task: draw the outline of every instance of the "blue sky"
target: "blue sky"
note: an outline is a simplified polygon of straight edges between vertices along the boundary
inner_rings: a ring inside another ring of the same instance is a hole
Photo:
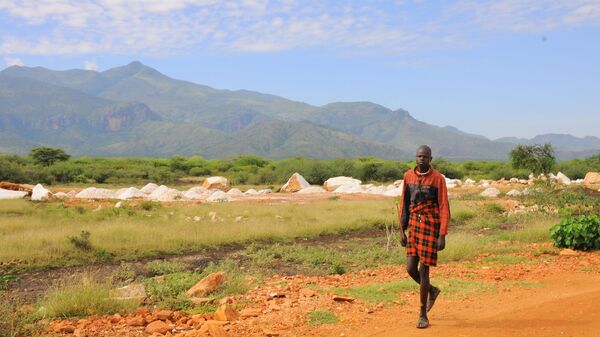
[[[495,138],[503,136],[531,137],[543,133],[570,133],[577,136],[600,136],[600,0],[522,0],[392,1],[200,0],[54,0],[22,1],[0,0],[0,61],[8,65],[42,66],[53,69],[87,68],[100,71],[138,60],[170,76],[223,89],[246,89],[269,93],[316,105],[339,101],[372,101],[393,109],[405,108],[417,119],[440,126],[453,125],[464,131]]]

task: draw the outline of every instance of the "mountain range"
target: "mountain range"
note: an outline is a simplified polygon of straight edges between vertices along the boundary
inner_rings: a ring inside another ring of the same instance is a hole
[[[440,127],[416,120],[405,109],[392,110],[371,102],[340,102],[318,107],[272,95],[245,90],[221,90],[189,82],[173,79],[139,62],[132,63],[100,72],[85,70],[54,71],[40,67],[13,66],[0,71],[0,152],[25,153],[31,148],[39,145],[59,147],[74,155],[99,156],[140,156],[161,157],[175,155],[199,155],[209,158],[225,158],[243,154],[253,154],[276,159],[298,156],[314,158],[328,158],[370,156],[392,159],[411,159],[417,145],[428,143],[434,150],[434,155],[453,160],[474,159],[506,159],[509,151],[516,144],[552,142],[561,160],[600,152],[600,137],[579,138],[569,135],[541,135],[532,139],[504,138],[493,141],[483,136],[466,133],[452,126]]]

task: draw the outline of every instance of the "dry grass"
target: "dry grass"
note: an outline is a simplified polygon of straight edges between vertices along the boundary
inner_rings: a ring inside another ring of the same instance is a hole
[[[324,201],[301,205],[284,204],[274,205],[238,203],[183,205],[176,205],[145,210],[141,207],[125,207],[118,209],[110,206],[95,210],[77,206],[67,207],[57,203],[40,203],[36,204],[21,200],[0,202],[0,261],[22,260],[27,267],[43,267],[57,265],[78,264],[105,259],[130,259],[167,253],[180,253],[196,251],[225,244],[240,243],[261,240],[278,240],[299,237],[309,237],[325,233],[357,230],[371,227],[375,224],[396,219],[392,201],[354,201],[340,202]],[[82,231],[90,232],[89,243],[93,249],[87,251],[77,248],[67,237],[78,237]],[[211,220],[209,212],[216,212],[216,221]],[[199,217],[199,221],[194,221],[194,217]]]

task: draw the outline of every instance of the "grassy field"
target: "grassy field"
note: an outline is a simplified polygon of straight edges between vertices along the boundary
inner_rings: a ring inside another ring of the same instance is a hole
[[[158,255],[194,252],[221,245],[264,240],[280,240],[298,237],[309,237],[321,234],[370,228],[377,224],[395,221],[393,201],[356,201],[340,202],[333,200],[302,205],[283,204],[271,205],[239,203],[183,205],[164,206],[157,203],[144,202],[116,208],[110,203],[92,209],[87,205],[68,207],[61,203],[33,203],[22,200],[0,202],[0,262],[19,260],[19,264],[27,268],[62,266],[112,260],[125,260]]]

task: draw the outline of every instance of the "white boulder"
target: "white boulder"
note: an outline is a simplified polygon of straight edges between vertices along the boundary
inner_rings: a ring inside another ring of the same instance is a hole
[[[502,192],[496,188],[488,188],[479,194],[482,196],[487,197],[496,197]]]
[[[161,185],[153,190],[150,194],[149,197],[149,199],[154,200],[158,200],[161,195],[169,191],[169,189],[167,186],[163,185]]]
[[[34,201],[38,201],[45,200],[49,198],[51,194],[51,192],[43,187],[41,184],[37,184],[32,190],[31,200]]]
[[[306,187],[296,193],[303,194],[312,194],[323,193],[327,193],[327,190],[319,186],[308,186],[310,187]]]
[[[81,191],[75,195],[75,198],[82,199],[114,199],[116,196],[114,191],[108,189],[92,187],[90,187]]]
[[[330,178],[324,183],[323,187],[329,191],[334,191],[339,187],[343,185],[356,185],[360,186],[362,182],[360,180],[350,177],[341,176],[337,177]]]
[[[4,189],[0,188],[0,200],[13,199],[18,199],[23,198],[28,195],[28,192],[22,191],[16,191]]]
[[[522,194],[523,193],[515,189],[513,189],[506,193],[507,196],[521,196]]]
[[[242,191],[237,188],[233,188],[228,191],[227,192],[228,195],[233,196],[240,196],[244,194]]]
[[[146,194],[150,194],[160,186],[154,183],[149,183],[140,189],[140,191]]]
[[[220,176],[217,176],[213,177],[206,178],[202,186],[207,189],[211,189],[228,190],[229,188],[229,181],[224,177]]]
[[[124,200],[132,199],[136,198],[139,199],[146,198],[147,195],[143,192],[134,187],[129,187],[117,195],[117,199]]]
[[[246,195],[256,195],[260,194],[254,189],[252,188],[250,189],[243,193]]]
[[[394,189],[388,190],[382,195],[396,197],[402,195],[402,189],[400,188],[396,188]]]
[[[304,188],[311,186],[310,185],[303,176],[296,172],[291,176],[285,184],[281,187],[280,192],[297,192],[303,189]]]
[[[345,184],[338,186],[339,187],[334,190],[334,193],[352,194],[353,193],[363,193],[364,191],[360,185],[361,184]]]
[[[557,172],[559,173],[556,176],[556,180],[561,183],[565,185],[570,185],[571,183],[571,179],[561,172]]]
[[[226,193],[222,191],[216,191],[205,200],[208,202],[227,202],[231,200],[231,197]]]

